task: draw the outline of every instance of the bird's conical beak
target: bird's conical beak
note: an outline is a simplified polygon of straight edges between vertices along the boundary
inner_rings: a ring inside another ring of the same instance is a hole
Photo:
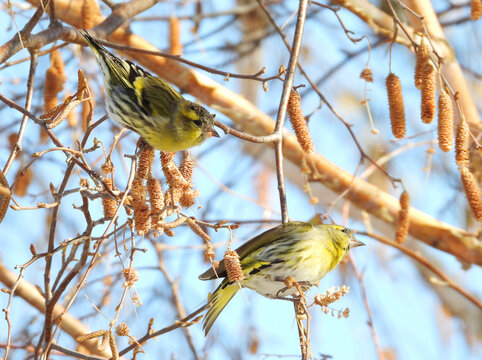
[[[215,137],[220,138],[220,136],[217,131],[213,128],[209,131],[208,132],[208,137],[214,136]]]
[[[350,240],[350,248],[352,248],[360,246],[364,246],[366,245],[362,242],[354,238]]]

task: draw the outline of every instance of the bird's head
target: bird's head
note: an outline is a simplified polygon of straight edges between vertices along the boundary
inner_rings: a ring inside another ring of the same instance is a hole
[[[191,139],[194,144],[192,145],[197,145],[203,143],[208,138],[212,136],[219,137],[219,135],[214,128],[214,119],[215,115],[210,113],[202,106],[190,101],[185,101],[180,104],[178,123],[182,127],[182,131]]]

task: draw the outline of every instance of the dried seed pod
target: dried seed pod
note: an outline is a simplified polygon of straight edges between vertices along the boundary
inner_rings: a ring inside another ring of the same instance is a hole
[[[454,117],[453,106],[450,96],[446,91],[442,89],[439,96],[438,105],[438,140],[439,146],[442,151],[447,152],[451,150],[453,146],[453,121]]]
[[[421,90],[421,117],[423,123],[430,124],[433,120],[435,115],[436,105],[436,73],[434,68],[431,63],[426,63],[422,69],[422,73],[421,75],[422,79]]]
[[[290,121],[299,143],[301,146],[304,152],[308,154],[314,152],[314,146],[308,129],[307,124],[302,112],[301,105],[301,100],[298,92],[292,89],[289,98],[288,102],[287,111],[289,115]]]
[[[227,250],[224,256],[225,264],[226,271],[230,282],[234,282],[241,281],[244,277],[239,258],[239,255],[235,251],[231,250]]]
[[[386,84],[389,106],[392,134],[397,138],[402,138],[405,136],[406,130],[405,116],[403,99],[401,83],[399,78],[394,73],[390,73],[386,79]]]
[[[426,44],[425,40],[425,36],[422,36],[421,42],[418,48],[416,56],[416,62],[414,79],[415,81],[415,86],[420,90],[422,85],[423,81],[422,77],[423,69],[430,59],[430,55],[431,51],[430,47]]]
[[[171,16],[169,19],[169,25],[170,33],[169,31],[170,50],[170,54],[175,55],[182,55],[183,48],[181,38],[181,26],[179,18],[175,17],[176,16]]]
[[[18,134],[16,133],[12,133],[8,135],[9,150],[12,151],[14,148],[15,147],[18,136]]]
[[[122,322],[122,323],[116,326],[115,331],[118,336],[125,336],[129,335],[129,329],[126,323],[124,322]]]
[[[466,166],[462,166],[461,171],[461,178],[464,190],[469,204],[473,214],[477,221],[482,221],[482,206],[480,190],[478,186],[477,182],[474,176]]]
[[[471,20],[475,21],[479,20],[479,19],[482,14],[482,1],[480,0],[472,0],[471,5],[471,15],[470,13]]]
[[[125,281],[123,285],[125,287],[133,287],[138,280],[139,280],[139,276],[138,271],[134,268],[126,268],[124,269],[123,269],[122,273],[124,277]]]
[[[15,195],[21,197],[26,195],[28,187],[30,184],[33,177],[33,172],[29,166],[25,171],[21,169],[17,172],[16,176],[14,181],[15,185],[13,192]]]
[[[370,68],[368,67],[367,67],[363,70],[362,71],[359,77],[367,82],[373,83],[373,74]]]
[[[456,148],[455,153],[456,164],[460,167],[468,165],[469,161],[470,152],[469,151],[469,128],[467,122],[462,118],[457,127],[456,133],[455,148]]]
[[[108,195],[104,195],[102,198],[102,202],[104,214],[105,219],[106,218],[113,218],[115,214],[116,210],[117,201]],[[105,178],[103,179],[106,184],[108,189],[112,191],[113,180],[110,178]]]
[[[396,242],[401,245],[406,239],[408,234],[409,226],[409,218],[410,198],[409,194],[404,190],[401,195],[399,200],[400,204],[400,209],[398,215],[398,220],[396,232]]]
[[[10,201],[11,192],[10,191],[9,185],[2,171],[0,171],[0,224],[3,220],[5,215],[8,208],[8,205]]]
[[[155,149],[152,147],[146,144],[141,151],[138,160],[136,176],[141,179],[147,180],[150,176],[153,162],[155,154]]]

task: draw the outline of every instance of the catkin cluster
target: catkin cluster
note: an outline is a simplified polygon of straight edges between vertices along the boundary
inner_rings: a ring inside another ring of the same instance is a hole
[[[173,228],[181,224],[181,222],[165,223],[164,219],[168,216],[178,211],[179,205],[186,208],[195,204],[199,191],[192,189],[192,178],[194,163],[191,158],[187,157],[183,160],[178,168],[174,161],[175,153],[166,153],[162,152],[160,157],[162,168],[168,188],[164,193],[162,184],[159,180],[152,176],[152,167],[155,155],[155,149],[141,141],[139,145],[141,149],[138,159],[138,165],[135,178],[132,184],[131,191],[131,202],[134,213],[135,227],[139,235],[144,234],[151,229],[155,229],[158,235],[164,233],[169,236],[174,236]]]

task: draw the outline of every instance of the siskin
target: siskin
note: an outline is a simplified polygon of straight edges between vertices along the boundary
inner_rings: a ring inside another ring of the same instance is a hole
[[[152,75],[132,62],[118,58],[103,47],[86,30],[78,30],[94,53],[102,72],[106,94],[106,106],[108,114],[113,120],[139,134],[150,145],[159,150],[167,152],[174,152],[186,149],[201,144],[211,136],[220,137],[213,127],[214,115],[209,113],[205,108],[200,105],[185,99],[165,81]]]
[[[275,299],[298,294],[295,287],[287,288],[284,282],[289,276],[293,276],[304,291],[316,284],[339,263],[351,248],[364,245],[361,241],[356,240],[352,231],[342,226],[336,225],[314,225],[303,222],[289,222],[275,227],[263,233],[248,241],[237,249],[244,278],[237,283],[228,280],[224,260],[219,263],[219,267],[209,269],[199,276],[199,280],[211,280],[221,277],[225,277],[214,293],[209,295],[208,302],[209,308],[203,320],[203,328],[207,336],[214,322],[226,305],[241,287],[246,287],[253,290],[266,297]]]

